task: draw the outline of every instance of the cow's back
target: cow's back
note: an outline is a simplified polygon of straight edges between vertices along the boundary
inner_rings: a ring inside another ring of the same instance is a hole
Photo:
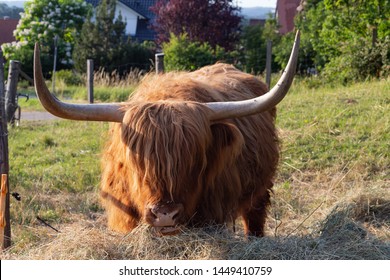
[[[131,100],[149,101],[168,100],[182,100],[204,102],[235,101],[249,99],[264,94],[267,90],[267,86],[253,76],[240,71],[231,65],[220,63],[205,67],[193,72],[171,72],[167,73],[162,76],[156,75],[150,75],[144,80],[131,98]]]

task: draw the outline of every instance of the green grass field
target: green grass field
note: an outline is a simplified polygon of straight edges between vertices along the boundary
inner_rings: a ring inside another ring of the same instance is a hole
[[[60,121],[34,122],[22,121],[20,127],[9,129],[10,175],[10,191],[20,193],[22,201],[11,200],[12,246],[9,250],[0,254],[1,259],[221,259],[390,259],[390,80],[384,80],[356,84],[348,87],[311,89],[302,82],[295,82],[291,91],[278,107],[278,118],[277,125],[280,131],[282,154],[272,203],[267,224],[267,237],[260,239],[245,239],[239,227],[236,233],[220,229],[188,230],[177,236],[156,238],[145,225],[125,236],[109,231],[105,226],[105,215],[99,204],[98,191],[100,172],[100,155],[109,125],[105,123]],[[37,216],[49,223],[61,232],[50,229],[37,220]],[[36,110],[37,104],[24,107],[22,102],[22,110]]]

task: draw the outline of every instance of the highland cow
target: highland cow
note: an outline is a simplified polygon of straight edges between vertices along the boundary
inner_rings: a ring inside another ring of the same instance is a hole
[[[169,73],[162,75],[151,75],[143,81],[127,102],[108,104],[90,104],[86,105],[63,103],[52,96],[44,83],[39,57],[39,48],[36,46],[34,70],[36,92],[44,107],[53,114],[66,119],[115,122],[110,129],[111,137],[103,153],[102,165],[101,198],[107,213],[109,228],[126,234],[142,222],[146,222],[162,234],[173,234],[179,232],[182,226],[198,226],[233,223],[238,217],[242,217],[245,233],[257,236],[263,236],[268,207],[270,203],[270,195],[279,159],[279,149],[277,132],[275,126],[276,106],[286,94],[292,82],[296,66],[299,41],[299,31],[297,36],[287,68],[276,86],[267,93],[267,86],[254,76],[241,72],[231,65],[220,63],[192,72]]]

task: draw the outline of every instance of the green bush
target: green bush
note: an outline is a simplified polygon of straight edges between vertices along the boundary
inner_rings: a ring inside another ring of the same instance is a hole
[[[265,69],[266,65],[266,52],[267,48],[266,46],[266,42],[263,37],[263,26],[259,25],[252,26],[248,24],[243,30],[241,37],[241,43],[244,51],[240,52],[243,56],[241,59],[244,61],[245,68],[244,66],[245,71],[251,73],[258,74],[262,73]]]
[[[8,44],[3,44],[2,47],[3,52],[6,59],[5,69],[5,73],[8,73],[9,63],[12,60],[18,60],[21,64],[21,68],[25,73],[31,77],[33,77],[33,48],[28,45],[13,42]],[[42,65],[43,73],[45,77],[49,76],[49,71],[53,69],[53,57],[45,53],[41,53],[41,61]]]
[[[132,42],[131,41],[119,45],[117,49],[112,53],[112,57],[109,65],[105,67],[106,72],[111,72],[115,70],[122,76],[128,73],[134,69],[142,69],[148,71],[151,67],[151,62],[154,58],[154,50],[150,48],[150,46],[146,44],[140,44],[136,42]]]
[[[234,58],[237,54],[236,52],[226,52],[224,48],[217,46],[214,50],[209,43],[194,42],[190,41],[187,34],[184,33],[178,36],[171,34],[170,41],[163,44],[163,51],[165,55],[164,62],[165,68],[167,71],[178,70],[185,70],[192,71],[207,65],[213,64],[219,61],[233,62]]]
[[[83,82],[82,77],[78,74],[70,70],[61,70],[56,72],[56,78],[57,80],[61,80],[67,85],[81,85]]]
[[[163,43],[163,50],[165,55],[164,60],[164,66],[167,71],[178,70],[195,70],[203,66],[213,63],[214,59],[213,55],[213,51],[210,45],[206,43],[195,42],[191,42],[188,38],[187,34],[183,34],[177,37],[173,34],[171,34],[169,43]]]
[[[132,41],[126,37],[125,32],[126,23],[120,13],[115,18],[116,1],[112,0],[102,0],[96,9],[94,18],[89,14],[80,31],[80,38],[76,42],[73,54],[74,68],[81,73],[86,73],[86,63],[87,59],[93,59],[94,63],[94,70],[105,69],[103,70],[110,73],[115,70],[121,75],[130,72],[130,70],[136,68],[149,70],[151,65],[150,61],[153,57],[152,49],[148,48],[152,45],[140,44]]]
[[[117,87],[97,86],[99,87],[94,87],[94,97],[95,101],[100,102],[122,102],[127,100],[134,90],[134,87]],[[78,87],[73,90],[72,98],[78,100],[86,100],[87,98],[87,91],[85,87]]]
[[[352,43],[344,45],[341,49],[341,55],[330,60],[330,61],[325,67],[323,73],[322,73],[326,81],[333,83],[338,83],[347,84],[353,82],[364,80],[368,78],[376,78],[387,77],[390,72],[390,39],[387,38],[379,41],[373,46],[371,41],[362,39],[356,40]]]

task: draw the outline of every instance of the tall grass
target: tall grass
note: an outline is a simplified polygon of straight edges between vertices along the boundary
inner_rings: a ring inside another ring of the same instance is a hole
[[[186,229],[178,236],[157,238],[147,226],[141,226],[126,236],[109,231],[105,225],[105,215],[100,206],[98,196],[100,151],[103,145],[108,127],[106,123],[58,121],[31,123],[26,122],[9,132],[11,175],[11,192],[18,192],[22,198],[21,202],[13,199],[11,206],[13,237],[13,247],[0,255],[2,259],[18,258],[25,259],[260,259],[390,259],[390,152],[389,147],[390,139],[390,80],[381,80],[334,88],[329,87],[314,89],[301,82],[294,83],[291,91],[278,107],[277,125],[280,131],[282,154],[267,224],[267,237],[260,239],[245,238],[239,225],[234,233],[231,228]],[[56,232],[40,223],[37,216],[48,222],[61,232]]]
[[[127,100],[129,96],[134,90],[137,85],[143,78],[146,72],[142,70],[134,69],[126,74],[121,76],[116,70],[110,73],[105,72],[103,68],[99,70],[94,72],[94,99],[99,102],[114,102],[112,101],[121,102]],[[87,96],[87,88],[84,86],[64,86],[72,92],[69,94],[71,98],[79,100],[86,100]],[[83,84],[86,84],[87,78],[85,74],[82,77]],[[60,81],[59,85],[64,82]],[[64,90],[60,91],[64,93]]]
[[[94,98],[95,102],[121,102],[126,101],[133,92],[139,83],[147,73],[143,70],[134,69],[123,76],[120,76],[116,71],[108,73],[101,70],[94,72]],[[75,77],[75,80],[80,80],[82,84],[69,84],[66,82],[72,79],[71,75],[78,75],[70,71],[60,70],[61,74],[56,78],[55,83],[54,94],[62,100],[67,100],[72,99],[72,102],[84,103],[88,100],[86,82],[86,76]],[[29,111],[45,111],[36,97],[35,89],[29,86],[23,82],[18,89],[18,92],[31,96],[27,102],[24,98],[19,98],[19,104],[22,108],[22,112]],[[50,90],[52,90],[52,83],[48,81],[47,85]]]
[[[94,97],[97,101],[106,102],[112,102],[114,101],[119,102],[126,101],[138,84],[143,78],[145,76],[146,72],[142,70],[135,69],[131,71],[124,76],[119,75],[119,73],[115,71],[108,73],[101,69],[101,70],[94,72]],[[72,97],[76,99],[85,100],[87,95],[86,92],[86,88],[78,87]],[[84,75],[83,80],[86,81],[86,77]]]

